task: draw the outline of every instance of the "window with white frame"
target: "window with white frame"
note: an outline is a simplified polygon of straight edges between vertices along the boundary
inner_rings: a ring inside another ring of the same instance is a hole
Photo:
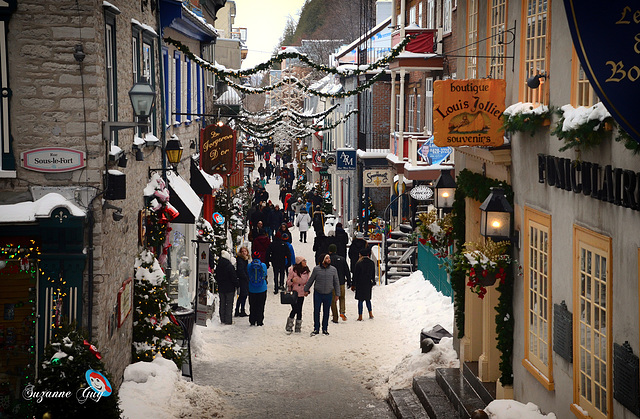
[[[505,75],[505,38],[507,5],[505,0],[491,0],[489,16],[489,29],[490,37],[488,41],[489,69],[489,77],[497,79],[504,79]]]
[[[408,132],[414,132],[414,119],[415,113],[414,115],[415,107],[415,98],[414,94],[409,96],[408,109],[407,115],[408,125]]]
[[[181,79],[181,63],[180,54],[178,51],[174,51],[172,74],[172,111],[171,120],[173,124],[179,124],[181,121],[181,115],[179,115],[181,108],[180,95]]]
[[[108,121],[117,121],[117,79],[116,75],[117,71],[116,64],[116,28],[115,15],[105,10],[105,64],[107,95]],[[111,141],[113,145],[118,145],[118,137],[115,130],[111,134]]]
[[[579,226],[574,226],[574,326],[574,372],[573,376],[574,394],[574,403],[570,409],[577,417],[600,419],[612,417],[612,390],[609,385],[611,381],[612,367],[611,306],[611,239]]]
[[[443,0],[442,23],[443,33],[450,33],[452,30],[452,0]]]
[[[429,133],[433,134],[433,78],[425,78],[425,91],[424,122],[425,130]]]
[[[173,108],[172,93],[172,78],[171,74],[172,60],[170,59],[168,50],[164,47],[162,50],[162,55],[164,70],[163,74],[164,76],[164,80],[162,80],[164,89],[165,105],[165,125],[171,124],[171,109]]]
[[[418,26],[423,27],[424,23],[423,22],[423,3],[421,2],[418,4],[417,21]]]
[[[133,83],[137,83],[140,79],[140,64],[141,60],[140,55],[140,47],[139,43],[140,33],[135,27],[132,30],[132,69]]]
[[[193,84],[192,64],[191,60],[187,57],[185,57],[186,76],[186,95],[185,93],[186,111],[187,115],[185,115],[185,121],[190,122],[192,118],[192,106]]]
[[[436,29],[435,8],[435,0],[427,0],[426,15],[426,25],[425,27],[429,29]]]
[[[181,63],[182,70],[181,75],[181,87],[180,91],[181,113],[187,113],[188,97],[188,91],[189,71],[187,67],[187,58],[185,57]],[[190,115],[183,115],[181,119],[182,122],[188,121],[190,119]]]
[[[409,11],[409,24],[415,24],[416,22],[416,10],[417,10],[416,6],[412,6]]]
[[[467,27],[466,68],[466,79],[473,79],[477,78],[477,66],[478,44],[478,0],[467,0]]]
[[[551,315],[552,311],[551,292],[552,287],[551,278],[551,216],[525,206],[524,253],[525,296],[524,300],[525,332],[525,353],[522,365],[548,390],[554,390],[552,368]]]
[[[594,105],[600,101],[595,91],[592,87],[580,62],[574,48],[572,62],[572,92],[571,105],[575,107],[581,106],[590,107]]]
[[[156,92],[156,85],[155,68],[156,64],[154,58],[154,46],[155,44],[153,35],[151,33],[144,31],[142,38],[142,63],[140,79],[150,84]],[[156,120],[156,113],[157,105],[156,105],[150,115],[151,132],[155,134],[157,133]]]
[[[197,112],[198,114],[196,118],[198,121],[201,117],[202,112],[203,114],[202,105],[203,101],[202,101],[204,89],[203,86],[203,69],[199,66],[196,67],[197,87]]]

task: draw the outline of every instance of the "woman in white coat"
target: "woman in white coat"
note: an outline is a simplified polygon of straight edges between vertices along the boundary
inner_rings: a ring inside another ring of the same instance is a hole
[[[300,233],[300,242],[307,243],[307,232],[311,224],[311,218],[307,212],[305,208],[301,208],[296,221],[296,225],[299,229]]]

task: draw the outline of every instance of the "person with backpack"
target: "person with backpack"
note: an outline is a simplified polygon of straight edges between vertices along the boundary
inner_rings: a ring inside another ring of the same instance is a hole
[[[248,269],[247,271],[249,256],[249,252],[247,246],[242,246],[238,251],[236,258],[236,271],[240,286],[238,300],[237,298],[234,317],[246,317],[247,315],[245,310],[245,306],[248,295]]]
[[[249,320],[251,326],[263,326],[264,316],[264,309],[266,301],[268,281],[267,280],[267,268],[265,264],[261,262],[259,253],[254,252],[252,261],[247,268],[249,279],[249,286],[248,292],[250,309]]]
[[[222,249],[215,271],[215,280],[218,285],[218,290],[220,302],[219,313],[221,323],[230,325],[232,322],[233,308],[235,296],[235,291],[240,285],[235,268],[231,261],[231,257],[228,251]]]

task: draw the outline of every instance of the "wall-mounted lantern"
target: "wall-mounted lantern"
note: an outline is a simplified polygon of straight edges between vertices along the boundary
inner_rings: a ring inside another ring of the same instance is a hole
[[[454,197],[456,187],[456,183],[451,174],[449,169],[443,169],[433,188],[435,193],[434,201],[434,205],[445,213],[447,213],[451,211],[453,207]]]
[[[492,187],[489,195],[481,205],[480,210],[482,211],[480,226],[481,228],[480,234],[485,237],[490,238],[494,241],[511,241],[511,218],[514,210],[505,197],[503,188]]]

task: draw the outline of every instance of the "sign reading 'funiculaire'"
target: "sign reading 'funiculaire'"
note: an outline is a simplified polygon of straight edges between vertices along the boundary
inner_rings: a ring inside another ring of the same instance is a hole
[[[477,146],[499,146],[503,144],[502,114],[505,108],[505,80],[487,79],[471,79],[469,80],[442,80],[434,82],[434,107],[433,112],[434,134],[434,142],[438,147]]]
[[[217,173],[223,175],[231,173],[235,170],[235,160],[236,134],[234,130],[227,125],[220,126],[213,124],[201,130],[200,153],[200,162],[202,170],[211,175]]]

